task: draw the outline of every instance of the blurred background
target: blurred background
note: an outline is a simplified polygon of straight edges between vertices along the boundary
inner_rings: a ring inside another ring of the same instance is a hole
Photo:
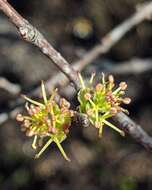
[[[97,190],[101,189],[112,190],[152,190],[152,155],[128,136],[123,138],[113,131],[105,128],[102,140],[98,138],[97,131],[92,128],[83,129],[82,127],[73,128],[67,139],[63,144],[67,153],[71,159],[71,164],[64,160],[55,146],[51,145],[38,161],[33,159],[34,152],[31,148],[31,139],[27,138],[20,130],[20,125],[13,120],[9,119],[6,123],[0,126],[0,190],[70,190],[68,189],[77,190],[83,189],[90,190]],[[100,42],[102,37],[134,13],[138,4],[146,2],[145,0],[42,0],[10,0],[9,2],[26,18],[41,31],[56,49],[71,63],[79,59],[90,49]],[[83,74],[86,78],[90,76],[91,72],[96,71],[99,76],[101,72],[110,73],[114,75],[118,83],[125,80],[128,84],[127,96],[132,97],[132,103],[127,107],[131,117],[141,125],[152,136],[152,38],[152,23],[149,21],[144,21],[130,31],[106,54],[100,57],[95,60],[83,70]],[[41,80],[46,80],[55,75],[58,71],[42,53],[34,47],[23,41],[19,36],[15,28],[4,15],[0,12],[0,79],[7,80],[7,82],[11,82],[18,91],[26,94],[39,85]],[[12,101],[20,96],[11,93],[4,88],[0,86],[0,113],[7,112],[10,106]],[[63,95],[68,98],[71,102],[75,103],[75,96],[69,96],[71,93],[71,86]]]

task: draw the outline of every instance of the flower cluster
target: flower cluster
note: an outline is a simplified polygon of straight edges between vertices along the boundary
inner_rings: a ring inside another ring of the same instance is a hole
[[[64,150],[61,145],[61,142],[66,139],[67,135],[69,131],[69,127],[71,126],[71,118],[73,113],[70,109],[70,103],[68,102],[63,98],[60,99],[60,101],[59,106],[55,101],[56,89],[48,100],[47,98],[45,88],[43,83],[42,81],[41,90],[42,88],[43,103],[35,101],[23,95],[24,99],[28,102],[25,105],[28,114],[29,115],[25,116],[21,114],[18,114],[16,120],[22,123],[22,130],[25,131],[27,136],[31,137],[33,136],[34,138],[32,146],[36,150],[37,146],[42,139],[47,138],[48,140],[46,143],[35,157],[38,158],[52,142],[55,142],[65,159],[69,161],[69,159],[64,151]]]
[[[43,99],[43,103],[33,100],[24,95],[23,98],[27,101],[25,105],[28,114],[26,116],[21,114],[17,114],[17,121],[21,122],[22,131],[25,131],[26,135],[34,138],[32,145],[33,149],[37,148],[43,140],[47,139],[47,141],[35,157],[38,158],[52,142],[55,142],[63,156],[66,160],[70,161],[61,145],[62,141],[66,139],[69,129],[71,125],[72,119],[75,113],[74,111],[70,110],[70,103],[63,98],[61,98],[59,104],[56,103],[55,98],[57,94],[57,90],[54,91],[49,99],[47,99],[45,88],[43,82],[42,82],[41,86]],[[130,98],[123,97],[123,96],[128,85],[124,82],[121,82],[117,88],[115,88],[114,78],[111,74],[106,81],[103,73],[102,77],[102,81],[94,87],[93,83],[95,75],[93,73],[89,81],[86,85],[81,75],[79,73],[79,77],[81,85],[82,86],[78,93],[78,100],[80,104],[79,107],[79,111],[82,116],[82,112],[94,127],[98,128],[100,137],[102,136],[103,126],[106,125],[110,127],[124,136],[124,132],[108,121],[108,119],[114,116],[121,111],[128,113],[128,111],[122,108],[121,103],[128,104],[131,102]]]
[[[82,76],[79,73],[79,76],[82,88],[80,90],[78,94],[78,100],[80,104],[79,108],[79,112],[87,114],[90,121],[92,125],[99,129],[99,136],[103,136],[102,135],[103,126],[106,125],[112,128],[118,132],[123,136],[124,136],[124,132],[118,128],[108,121],[106,120],[116,115],[116,114],[121,111],[126,112],[128,111],[119,106],[123,103],[125,104],[129,104],[131,100],[129,99],[131,98],[125,98],[121,97],[125,94],[126,87],[127,89],[127,85],[124,81],[120,83],[118,88],[113,88],[115,87],[114,78],[112,75],[109,75],[107,81],[105,81],[105,77],[103,73],[102,77],[102,81],[95,86],[94,88],[93,83],[93,82],[95,75],[93,73],[88,84],[86,85],[83,80]]]

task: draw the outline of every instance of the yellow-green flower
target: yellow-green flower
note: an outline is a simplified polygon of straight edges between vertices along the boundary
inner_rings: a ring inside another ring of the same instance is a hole
[[[52,142],[55,142],[62,154],[66,160],[70,161],[61,145],[62,141],[65,140],[69,131],[69,127],[71,126],[71,122],[72,112],[69,108],[70,108],[70,103],[68,102],[63,98],[60,99],[60,101],[59,105],[54,101],[57,91],[56,89],[48,100],[47,98],[45,88],[43,82],[42,82],[41,86],[43,99],[43,103],[33,100],[24,95],[23,94],[23,98],[28,102],[25,105],[28,115],[26,116],[21,115],[23,114],[18,114],[17,117],[17,121],[20,121],[22,124],[22,130],[26,132],[26,135],[30,137],[34,137],[32,146],[35,150],[36,149],[38,145],[38,140],[41,140],[47,138],[48,140],[46,143],[35,157],[35,158],[39,158],[40,156],[45,150]]]
[[[128,111],[119,106],[123,103],[125,104],[129,104],[130,102],[130,98],[122,98],[122,97],[125,93],[125,89],[127,88],[127,84],[124,82],[120,83],[118,88],[114,88],[115,86],[114,81],[114,77],[111,75],[108,76],[108,80],[106,82],[104,74],[102,76],[102,81],[95,86],[94,88],[93,83],[93,82],[95,74],[92,74],[92,75],[88,84],[86,85],[81,75],[79,73],[79,76],[82,88],[80,90],[78,94],[78,100],[80,104],[79,108],[79,112],[87,114],[90,121],[92,125],[99,129],[99,136],[103,135],[102,134],[103,126],[106,125],[112,128],[118,132],[123,136],[124,136],[124,132],[115,126],[106,119],[113,117],[119,112],[122,111],[126,112]]]

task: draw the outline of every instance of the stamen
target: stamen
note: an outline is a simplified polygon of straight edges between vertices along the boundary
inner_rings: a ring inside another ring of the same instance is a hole
[[[103,72],[102,73],[102,84],[105,85],[105,76]]]
[[[92,84],[95,76],[96,74],[94,71],[91,75],[91,77],[89,83]]]
[[[52,138],[50,138],[40,151],[39,153],[35,155],[35,159],[38,159],[47,148],[52,142],[53,141]]]
[[[83,90],[84,88],[85,90],[85,85],[82,77],[80,73],[78,73],[78,76]]]
[[[60,151],[63,156],[67,161],[71,161],[66,154],[58,139],[57,139],[55,136],[54,141],[57,145]]]
[[[24,118],[22,114],[17,114],[16,119],[16,120],[20,122],[24,121]]]
[[[125,104],[129,104],[131,101],[131,99],[126,97],[126,98],[123,99],[123,103]]]
[[[47,103],[47,99],[45,87],[43,81],[41,81],[41,86],[42,94],[45,106]]]
[[[110,83],[114,84],[112,83],[114,83],[114,79],[113,75],[109,75],[108,79]]]
[[[121,89],[122,90],[126,90],[127,86],[126,82],[121,82],[119,85],[119,86]]]
[[[112,128],[123,136],[125,136],[125,133],[121,130],[106,120],[103,120],[103,124],[104,123],[108,126]]]
[[[103,125],[101,125],[99,129],[99,136],[101,139],[103,130]]]
[[[35,101],[29,98],[25,95],[22,95],[22,97],[31,103],[41,107],[45,107],[42,103]]]
[[[32,148],[35,149],[38,147],[36,146],[37,140],[37,135],[35,135],[34,138],[32,145]]]

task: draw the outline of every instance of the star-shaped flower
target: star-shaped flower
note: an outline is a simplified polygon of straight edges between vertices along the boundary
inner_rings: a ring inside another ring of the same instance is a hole
[[[126,87],[127,89],[127,85],[124,81],[120,83],[118,88],[115,88],[114,77],[110,74],[107,81],[105,81],[105,77],[103,73],[102,76],[102,81],[95,86],[94,88],[93,83],[93,82],[95,75],[93,73],[88,84],[85,84],[83,79],[81,75],[79,73],[79,76],[82,88],[80,90],[78,94],[78,100],[80,104],[79,108],[79,112],[87,114],[90,121],[92,125],[99,129],[99,136],[103,136],[102,135],[103,126],[106,125],[112,128],[118,132],[123,136],[124,136],[124,132],[115,126],[106,119],[108,119],[114,116],[119,112],[121,111],[125,112],[129,112],[120,106],[122,103],[127,104],[129,104],[131,100],[129,99],[131,98],[125,98],[121,97],[125,94]]]
[[[62,154],[66,160],[70,161],[70,160],[67,156],[61,144],[66,138],[68,133],[69,133],[69,127],[71,126],[71,122],[72,112],[70,109],[70,103],[63,98],[60,99],[60,101],[59,105],[55,102],[55,98],[57,91],[56,89],[48,100],[47,98],[45,88],[43,83],[42,81],[41,87],[43,99],[43,103],[33,100],[24,95],[23,94],[23,98],[27,101],[25,105],[28,114],[29,115],[25,116],[21,114],[17,114],[16,120],[22,123],[22,131],[25,131],[27,136],[31,137],[35,137],[34,138],[32,146],[36,150],[38,143],[39,145],[38,140],[42,140],[47,139],[46,143],[35,157],[35,158],[39,158],[40,156],[45,150],[52,142],[55,142],[59,149]]]

